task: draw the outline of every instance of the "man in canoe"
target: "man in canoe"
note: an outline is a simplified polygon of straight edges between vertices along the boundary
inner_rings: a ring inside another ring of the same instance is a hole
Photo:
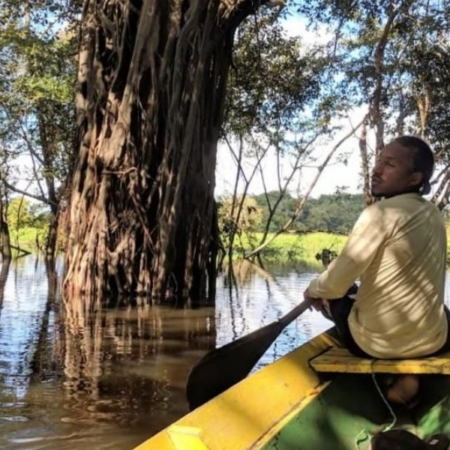
[[[303,296],[314,300],[314,307],[333,320],[344,344],[353,354],[363,357],[390,359],[404,359],[428,356],[450,349],[448,318],[444,304],[444,292],[446,268],[446,233],[444,221],[437,207],[422,196],[430,193],[430,180],[435,165],[431,148],[421,139],[411,136],[403,136],[396,139],[383,148],[373,170],[372,181],[372,195],[382,199],[367,207],[357,221],[342,251],[320,276],[312,281]],[[408,403],[418,392],[418,377],[411,375],[397,377],[386,393],[390,401]],[[354,283],[359,277],[361,285],[356,289]]]

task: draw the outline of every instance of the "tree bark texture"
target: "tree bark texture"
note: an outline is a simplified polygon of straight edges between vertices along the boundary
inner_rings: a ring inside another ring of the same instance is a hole
[[[366,205],[370,205],[375,201],[371,193],[370,172],[369,163],[369,159],[367,145],[367,125],[365,121],[362,126],[361,133],[359,140],[359,145],[361,160],[361,169],[363,184],[363,191],[365,203]]]
[[[79,156],[73,179],[69,221],[70,229],[67,252],[65,287],[67,294],[77,298],[81,295],[99,302],[136,295],[158,302],[170,298],[196,301],[206,293],[207,272],[212,273],[216,240],[212,235],[215,229],[214,199],[216,148],[221,124],[225,90],[234,32],[239,23],[265,1],[250,0],[85,0],[83,10],[77,96],[78,121],[80,132]]]
[[[382,111],[383,109],[383,98],[384,90],[383,86],[385,50],[388,42],[389,36],[399,9],[394,7],[394,2],[390,1],[388,8],[388,17],[383,29],[381,36],[375,48],[374,53],[375,81],[375,88],[371,102],[371,106],[370,117],[375,128],[376,146],[376,157],[379,153],[384,146],[384,124]]]

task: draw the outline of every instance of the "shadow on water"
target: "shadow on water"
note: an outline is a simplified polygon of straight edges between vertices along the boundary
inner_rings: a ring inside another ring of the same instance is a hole
[[[130,449],[184,414],[188,411],[184,390],[190,367],[209,350],[235,339],[279,318],[294,307],[301,299],[301,294],[316,270],[300,273],[284,268],[276,272],[277,284],[243,267],[232,285],[224,276],[218,278],[216,307],[189,309],[144,306],[103,310],[87,315],[75,302],[66,306],[61,300],[59,289],[61,265],[49,266],[31,256],[13,262],[10,268],[3,264],[0,274],[0,422],[2,428],[0,443],[1,449]],[[258,368],[274,360],[329,326],[321,316],[308,312],[287,328],[258,364]]]
[[[130,449],[186,412],[187,406],[184,396],[184,386],[189,368],[198,358],[215,345],[215,322],[214,309],[188,310],[148,307],[106,310],[87,316],[74,305],[66,309],[61,301],[59,290],[59,276],[62,268],[48,266],[30,257],[11,264],[10,278],[4,265],[0,274],[0,292],[4,293],[0,318],[0,424],[2,428],[0,443],[1,449],[62,449],[93,448]]]

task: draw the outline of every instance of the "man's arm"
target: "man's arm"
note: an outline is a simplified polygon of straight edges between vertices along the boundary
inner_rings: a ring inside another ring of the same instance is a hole
[[[390,233],[391,225],[388,226],[388,221],[385,210],[380,208],[378,204],[374,204],[364,210],[355,225],[342,251],[339,255],[320,276],[311,282],[308,288],[304,293],[305,297],[314,298],[333,299],[342,297],[352,285],[359,276],[365,271],[373,260],[377,253],[384,245],[385,241]]]

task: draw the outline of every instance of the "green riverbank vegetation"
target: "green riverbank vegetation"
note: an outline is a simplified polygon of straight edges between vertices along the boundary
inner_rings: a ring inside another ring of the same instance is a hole
[[[261,253],[263,260],[269,262],[279,262],[283,263],[298,262],[305,262],[312,265],[320,263],[323,250],[328,250],[333,254],[339,253],[344,245],[347,238],[345,235],[322,232],[314,232],[310,233],[284,233],[276,237]],[[256,247],[256,243],[260,241],[262,233],[257,232],[255,233],[249,233],[238,237],[234,247],[234,257],[239,259],[243,257]],[[269,239],[273,234],[269,234]]]
[[[240,214],[236,213],[238,209],[235,205],[232,215],[232,198],[221,199],[219,211],[219,221],[224,254],[229,257],[231,253],[234,260],[248,257],[264,242],[270,242],[258,253],[263,261],[283,263],[302,262],[312,265],[321,264],[323,251],[330,252],[331,259],[341,251],[351,230],[359,215],[365,207],[363,195],[338,194],[334,195],[324,195],[316,199],[310,199],[305,203],[302,211],[298,217],[292,224],[288,231],[276,234],[290,218],[298,200],[288,194],[280,203],[276,211],[272,215],[266,198],[275,200],[275,192],[267,195],[249,196],[244,199]],[[450,215],[444,211],[444,216],[447,224],[448,250],[450,255]],[[232,252],[227,251],[231,248]]]
[[[261,251],[260,255],[264,261],[281,263],[304,262],[310,265],[320,265],[322,252],[328,249],[332,257],[341,251],[354,224],[364,207],[363,195],[338,194],[309,199],[302,212],[289,231],[279,234]],[[266,205],[264,195],[246,197],[243,211],[238,219],[230,217],[231,198],[219,199],[219,221],[222,243],[225,250],[229,245],[230,234],[234,226],[233,259],[244,258],[262,243],[266,229],[270,230],[265,238],[268,242],[289,218],[298,200],[289,195],[282,201],[277,211],[269,222],[270,212]],[[15,197],[8,204],[7,217],[10,228],[11,244],[23,252],[35,253],[43,251],[51,217],[49,213],[41,204],[32,202],[25,198]],[[450,253],[450,215],[444,211],[449,239],[449,255]]]

